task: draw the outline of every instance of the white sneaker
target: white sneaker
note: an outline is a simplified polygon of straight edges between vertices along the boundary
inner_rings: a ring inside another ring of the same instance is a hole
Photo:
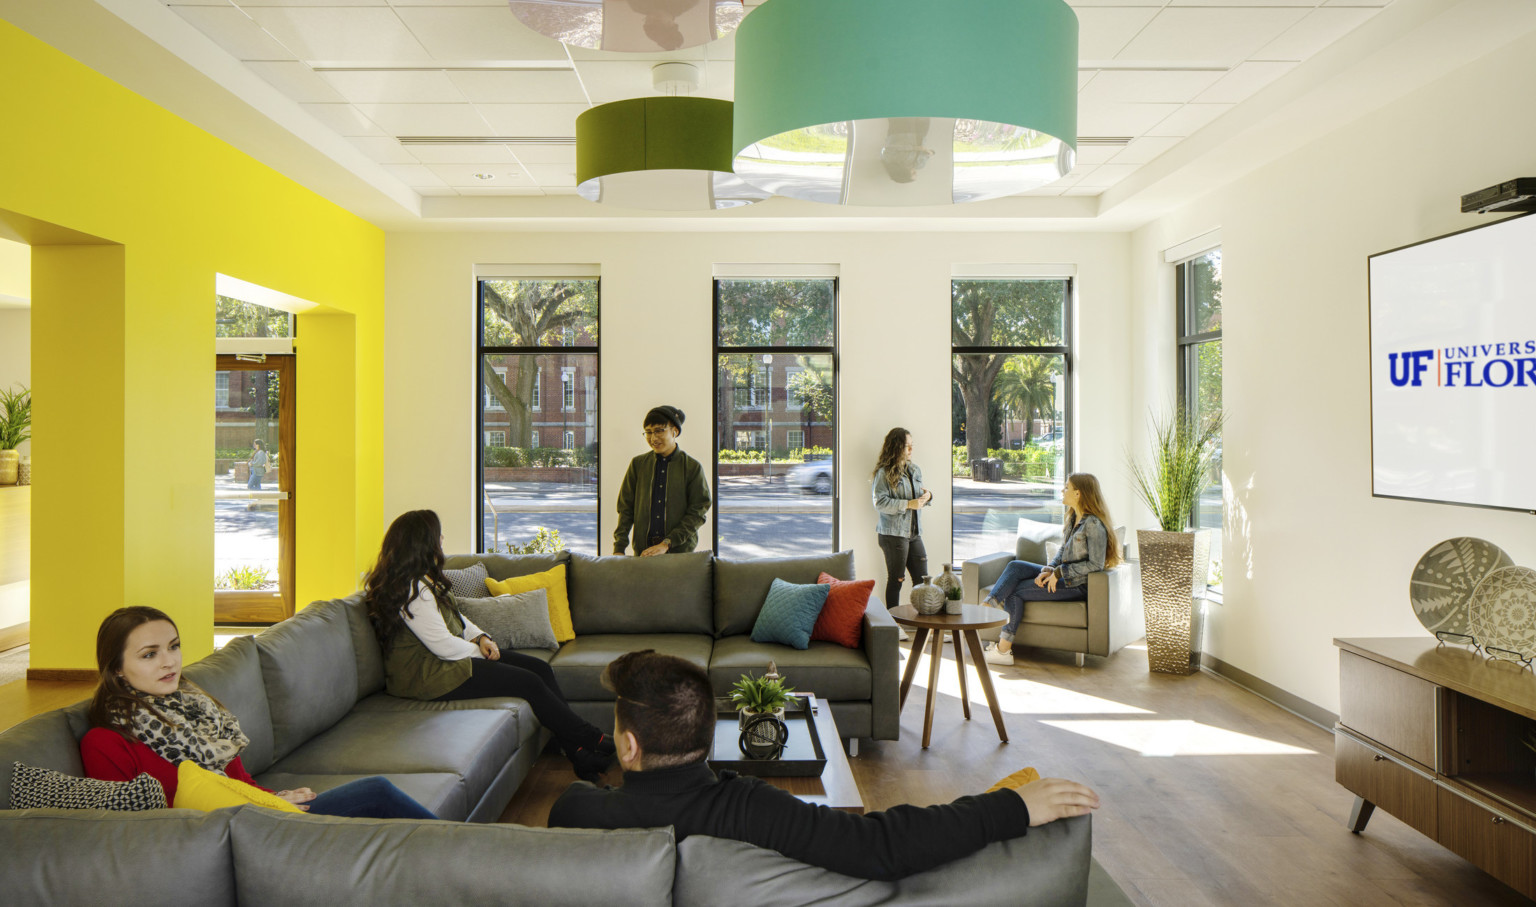
[[[906,642],[910,640],[910,637],[904,628],[898,626],[899,634],[898,638],[899,642]]]
[[[998,650],[997,644],[989,643],[985,648],[983,653],[984,661],[990,664],[1010,666],[1015,664],[1014,656],[1011,651],[1004,653]]]

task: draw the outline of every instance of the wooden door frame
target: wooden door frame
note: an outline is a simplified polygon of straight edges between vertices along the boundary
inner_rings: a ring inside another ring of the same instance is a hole
[[[266,354],[264,361],[246,361],[231,355],[216,355],[216,371],[274,371],[278,373],[279,393],[278,490],[288,494],[279,504],[279,595],[249,590],[214,590],[214,614],[216,623],[275,623],[293,615],[295,610],[296,512],[295,490],[296,482],[296,357],[291,354]]]

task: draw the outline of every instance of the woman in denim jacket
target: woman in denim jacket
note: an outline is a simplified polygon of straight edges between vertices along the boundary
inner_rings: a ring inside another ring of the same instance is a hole
[[[992,588],[985,605],[1004,609],[1009,614],[1009,622],[1000,632],[998,644],[987,646],[984,656],[988,663],[1010,665],[1014,663],[1012,644],[1024,611],[1025,603],[1031,601],[1086,601],[1088,575],[1117,565],[1121,561],[1119,546],[1097,479],[1092,474],[1076,473],[1067,477],[1062,494],[1064,509],[1063,544],[1048,565],[1043,566],[1020,560],[1010,562]]]
[[[878,541],[887,565],[886,603],[888,610],[899,606],[904,569],[910,573],[915,584],[928,573],[925,547],[920,534],[920,510],[931,502],[932,494],[923,487],[921,469],[910,460],[913,449],[912,435],[900,427],[891,429],[885,437],[880,456],[873,474],[872,494],[877,516]]]

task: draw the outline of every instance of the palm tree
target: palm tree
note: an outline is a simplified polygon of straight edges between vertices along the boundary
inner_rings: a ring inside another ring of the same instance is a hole
[[[998,403],[1006,406],[1025,422],[1024,446],[1028,446],[1031,440],[1036,415],[1054,414],[1055,377],[1059,368],[1059,361],[1055,356],[1020,355],[1009,357],[999,372],[994,385],[994,396]]]

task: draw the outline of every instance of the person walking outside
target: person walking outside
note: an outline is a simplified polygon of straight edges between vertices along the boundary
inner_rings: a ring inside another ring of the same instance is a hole
[[[248,461],[248,467],[249,475],[247,484],[248,490],[262,490],[262,481],[269,462],[269,457],[264,448],[264,442],[258,438],[252,441],[254,451]]]

